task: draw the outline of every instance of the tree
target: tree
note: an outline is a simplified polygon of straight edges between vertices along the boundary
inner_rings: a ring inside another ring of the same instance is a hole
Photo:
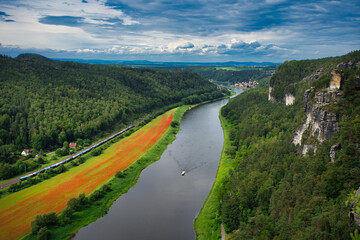
[[[37,239],[40,240],[46,240],[50,239],[51,234],[47,228],[46,227],[42,227],[38,232],[37,235]]]

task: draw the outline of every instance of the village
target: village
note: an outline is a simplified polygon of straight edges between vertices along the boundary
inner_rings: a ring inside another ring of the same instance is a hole
[[[232,87],[243,88],[256,88],[258,84],[258,83],[255,79],[254,81],[244,82],[238,82],[233,85],[231,85]]]

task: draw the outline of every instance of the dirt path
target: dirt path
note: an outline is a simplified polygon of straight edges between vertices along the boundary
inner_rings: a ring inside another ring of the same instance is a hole
[[[223,225],[222,224],[220,225],[221,229],[221,240],[225,240],[226,239],[226,235]]]

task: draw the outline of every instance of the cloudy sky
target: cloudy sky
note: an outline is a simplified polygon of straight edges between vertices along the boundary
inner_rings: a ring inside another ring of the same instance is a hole
[[[313,1],[255,0],[157,0],[153,1],[139,0],[0,0],[0,53],[14,57],[23,52],[38,53],[51,58],[115,59],[124,60],[189,61],[211,62],[216,61],[263,61],[280,62],[293,59],[304,59],[343,55],[347,52],[360,49],[360,0]]]

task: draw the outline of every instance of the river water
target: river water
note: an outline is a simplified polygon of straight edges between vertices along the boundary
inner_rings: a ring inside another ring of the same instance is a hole
[[[219,109],[227,103],[227,99],[199,106],[185,113],[179,131],[174,142],[167,147],[160,160],[144,169],[136,185],[114,202],[107,215],[83,228],[76,234],[75,239],[134,239],[138,240],[145,239],[167,240],[186,239],[195,239],[193,224],[194,219],[198,214],[212,186],[216,174],[217,168],[223,145],[223,133],[219,118]],[[181,176],[181,170],[186,170],[185,176]]]

